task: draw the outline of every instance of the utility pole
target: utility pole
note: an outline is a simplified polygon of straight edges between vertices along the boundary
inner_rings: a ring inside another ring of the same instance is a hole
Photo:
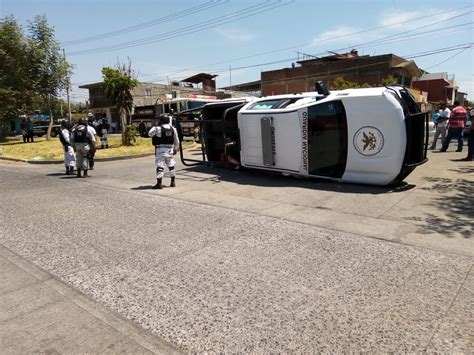
[[[232,86],[232,78],[231,65],[229,65],[229,86]]]
[[[67,71],[66,76],[66,83],[67,95],[68,113],[68,120],[70,123],[72,118],[71,109],[70,96],[69,92],[70,90],[70,86],[69,71]],[[65,49],[63,49],[63,52],[64,60],[66,60]]]

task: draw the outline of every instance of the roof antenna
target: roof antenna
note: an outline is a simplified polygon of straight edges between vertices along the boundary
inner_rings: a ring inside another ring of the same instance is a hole
[[[320,94],[321,94],[325,96],[328,96],[330,93],[324,85],[322,81],[316,81],[315,85],[315,89],[319,95]]]

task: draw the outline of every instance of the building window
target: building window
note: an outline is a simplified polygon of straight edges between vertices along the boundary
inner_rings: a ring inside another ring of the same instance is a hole
[[[145,91],[145,97],[148,98],[152,97],[152,89],[150,88],[146,88]]]

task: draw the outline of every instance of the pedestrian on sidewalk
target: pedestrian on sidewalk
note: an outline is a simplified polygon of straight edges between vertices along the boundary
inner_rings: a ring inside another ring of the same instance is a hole
[[[456,152],[461,152],[463,148],[463,130],[467,117],[467,113],[463,106],[460,105],[459,101],[454,101],[454,107],[449,118],[448,125],[448,131],[447,136],[443,143],[443,145],[440,152],[446,152],[452,139],[455,138],[458,140],[458,147]]]
[[[28,136],[27,127],[27,122],[26,118],[23,118],[21,122],[20,126],[23,142],[26,143],[27,141],[27,134]]]
[[[33,139],[34,133],[33,129],[34,125],[30,117],[28,117],[26,123],[27,136],[26,138],[27,142],[34,142],[34,137]]]
[[[468,144],[468,152],[467,156],[463,159],[461,160],[466,161],[472,161],[474,157],[474,125],[472,121],[473,121],[474,117],[474,109],[470,109],[470,114],[471,124],[469,132],[467,146]]]
[[[168,168],[171,179],[170,187],[175,187],[175,178],[176,174],[175,169],[175,161],[173,157],[176,154],[179,147],[179,138],[176,129],[171,124],[171,117],[168,115],[160,115],[160,125],[157,125],[151,128],[148,134],[152,139],[152,143],[155,147],[155,152],[156,174],[157,182],[153,189],[162,189],[162,180],[164,173],[164,169],[165,163]]]
[[[448,123],[450,112],[445,111],[441,108],[440,104],[439,107],[438,111],[434,113],[432,118],[435,124],[436,128],[434,136],[433,141],[429,149],[432,150],[436,149],[437,142],[440,136],[441,136],[441,144],[443,143],[446,137],[446,127]],[[443,112],[444,116],[441,116]]]

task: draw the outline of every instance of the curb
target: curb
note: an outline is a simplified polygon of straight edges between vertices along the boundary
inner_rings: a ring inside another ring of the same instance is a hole
[[[25,159],[21,159],[5,157],[0,157],[0,160],[5,160],[9,161],[22,162],[30,164],[62,164],[65,162],[62,160],[43,160]],[[97,162],[104,161],[108,161],[123,160],[152,156],[155,154],[153,153],[142,153],[144,154],[140,154],[125,156],[109,157],[101,158],[97,158],[93,160]]]

